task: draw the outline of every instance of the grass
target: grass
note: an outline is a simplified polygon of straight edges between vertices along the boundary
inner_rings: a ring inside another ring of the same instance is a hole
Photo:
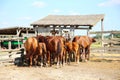
[[[101,43],[100,42],[96,42],[91,45],[92,48],[96,48],[101,47]]]

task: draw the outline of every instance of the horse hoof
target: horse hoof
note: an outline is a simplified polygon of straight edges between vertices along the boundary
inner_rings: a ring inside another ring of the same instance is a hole
[[[84,61],[87,62],[87,60]]]
[[[79,62],[76,63],[79,64]]]
[[[63,68],[65,65],[65,63],[63,63]]]
[[[86,60],[82,60],[82,62],[86,62]]]

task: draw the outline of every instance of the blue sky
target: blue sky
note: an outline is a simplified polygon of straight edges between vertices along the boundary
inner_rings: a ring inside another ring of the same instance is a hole
[[[0,0],[0,28],[19,26],[30,26],[30,22],[31,23],[44,17],[50,14],[67,15],[78,15],[95,14],[105,14],[104,25],[104,30],[120,30],[120,0]],[[99,31],[100,29],[100,22],[95,25],[92,30],[95,31]]]

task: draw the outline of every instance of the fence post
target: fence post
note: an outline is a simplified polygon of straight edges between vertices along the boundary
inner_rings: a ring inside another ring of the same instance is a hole
[[[18,47],[20,50],[20,40],[18,38]]]
[[[104,31],[103,24],[103,19],[101,19],[101,36],[102,40],[101,38],[102,42],[101,41],[102,48],[104,45],[104,41],[103,43],[104,38],[103,31]]]
[[[87,29],[87,36],[89,36],[89,29]]]
[[[1,48],[1,43],[2,41],[0,39],[0,51],[2,47]]]
[[[9,40],[8,47],[9,51],[11,48],[11,40]]]

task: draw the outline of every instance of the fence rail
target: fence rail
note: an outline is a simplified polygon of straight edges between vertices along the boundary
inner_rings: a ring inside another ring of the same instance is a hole
[[[91,48],[91,52],[100,53],[120,53],[120,46],[115,46],[117,47],[113,46],[115,47],[101,47],[95,48]]]
[[[21,58],[21,57],[24,53],[24,49],[22,47],[21,49],[17,49],[5,50],[0,50],[0,54],[1,52],[0,57],[0,64],[6,63],[10,63],[10,61],[12,65],[17,57],[18,59],[18,57]]]

